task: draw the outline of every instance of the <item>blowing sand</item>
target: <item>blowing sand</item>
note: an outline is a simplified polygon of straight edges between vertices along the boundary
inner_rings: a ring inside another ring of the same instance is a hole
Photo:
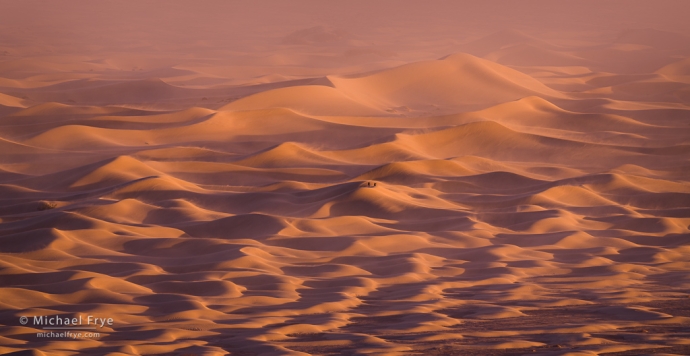
[[[276,35],[271,47],[249,44],[239,49],[215,49],[216,44],[194,43],[175,52],[176,44],[148,38],[107,49],[98,47],[97,32],[53,52],[37,47],[30,32],[17,31],[0,46],[0,168],[0,352],[33,355],[341,355],[690,355],[690,36],[653,29],[619,31],[608,37],[566,33],[544,37],[516,30],[489,31],[453,42],[416,41],[414,45],[372,46],[346,30],[326,26],[306,27]],[[98,328],[98,338],[37,338],[41,326],[19,324],[20,315],[92,315],[113,318],[115,325]],[[147,39],[164,55],[146,52]],[[122,31],[124,38],[136,39],[136,33]],[[377,34],[385,44],[389,31]]]

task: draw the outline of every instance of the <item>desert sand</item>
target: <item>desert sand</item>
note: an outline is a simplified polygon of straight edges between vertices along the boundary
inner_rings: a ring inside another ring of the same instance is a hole
[[[546,1],[423,4],[419,2],[206,2],[0,2],[0,354],[21,355],[690,355],[690,31],[688,2]],[[20,324],[19,317],[92,315],[114,318],[114,325],[100,328],[98,338],[40,338],[41,326]]]

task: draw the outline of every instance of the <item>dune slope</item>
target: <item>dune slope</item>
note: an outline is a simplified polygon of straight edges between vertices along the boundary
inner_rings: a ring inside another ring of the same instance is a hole
[[[272,44],[255,43],[257,34],[242,28],[246,47],[218,48],[231,34],[213,28],[206,38],[181,47],[187,36],[152,43],[156,54],[129,56],[128,51],[149,51],[150,43],[125,30],[112,50],[97,43],[68,55],[38,55],[34,47],[7,46],[10,57],[21,47],[25,56],[0,61],[0,354],[29,355],[593,355],[690,354],[690,94],[686,36],[641,29],[607,37],[566,35],[560,40],[508,30],[464,41],[453,38],[423,47],[378,47],[375,35],[388,40],[394,30],[378,26],[370,37],[324,26],[276,30],[269,26]],[[99,336],[81,339],[36,337],[42,327],[18,322],[23,315],[87,315],[114,318],[114,325],[98,328]],[[170,21],[189,31],[207,20],[182,17]],[[436,57],[430,48],[464,49],[468,52]]]

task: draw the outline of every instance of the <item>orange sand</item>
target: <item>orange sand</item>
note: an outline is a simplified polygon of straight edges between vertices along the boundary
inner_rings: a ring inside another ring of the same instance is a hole
[[[681,18],[686,2],[666,2],[654,12],[636,2],[584,2],[595,16],[589,28],[579,5],[554,11],[547,2],[525,2],[525,13],[506,2],[504,10],[474,4],[466,10],[489,19],[483,28],[468,15],[455,22],[453,3],[432,10],[411,2],[343,5],[305,2],[253,5],[210,2],[205,10],[185,2],[154,2],[119,6],[104,2],[46,3],[0,1],[0,115],[0,352],[27,355],[525,355],[690,355],[690,33]],[[37,338],[38,327],[18,324],[19,316],[58,315],[113,317],[116,325],[101,329],[98,339]],[[509,15],[531,14],[541,6],[554,13],[553,21],[522,23]],[[629,29],[622,19],[643,19],[652,22]],[[332,26],[310,19],[311,13],[335,19]]]

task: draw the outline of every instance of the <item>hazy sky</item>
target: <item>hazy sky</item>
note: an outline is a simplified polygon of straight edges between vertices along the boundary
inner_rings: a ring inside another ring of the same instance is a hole
[[[463,39],[469,36],[477,36],[507,28],[544,32],[553,31],[585,31],[612,36],[618,31],[634,28],[653,28],[690,34],[690,1],[590,0],[562,1],[544,0],[442,1],[358,0],[341,2],[313,0],[289,1],[262,0],[244,1],[182,1],[178,0],[96,1],[85,0],[73,1],[0,0],[0,43],[7,45],[14,40],[60,43],[85,41],[90,44],[103,44],[116,43],[134,38],[144,39],[153,44],[178,41],[211,41],[218,45],[239,44],[250,38],[254,43],[271,43],[289,32],[317,25],[333,26],[365,38],[372,32],[389,32],[391,40],[403,40],[410,36]]]

